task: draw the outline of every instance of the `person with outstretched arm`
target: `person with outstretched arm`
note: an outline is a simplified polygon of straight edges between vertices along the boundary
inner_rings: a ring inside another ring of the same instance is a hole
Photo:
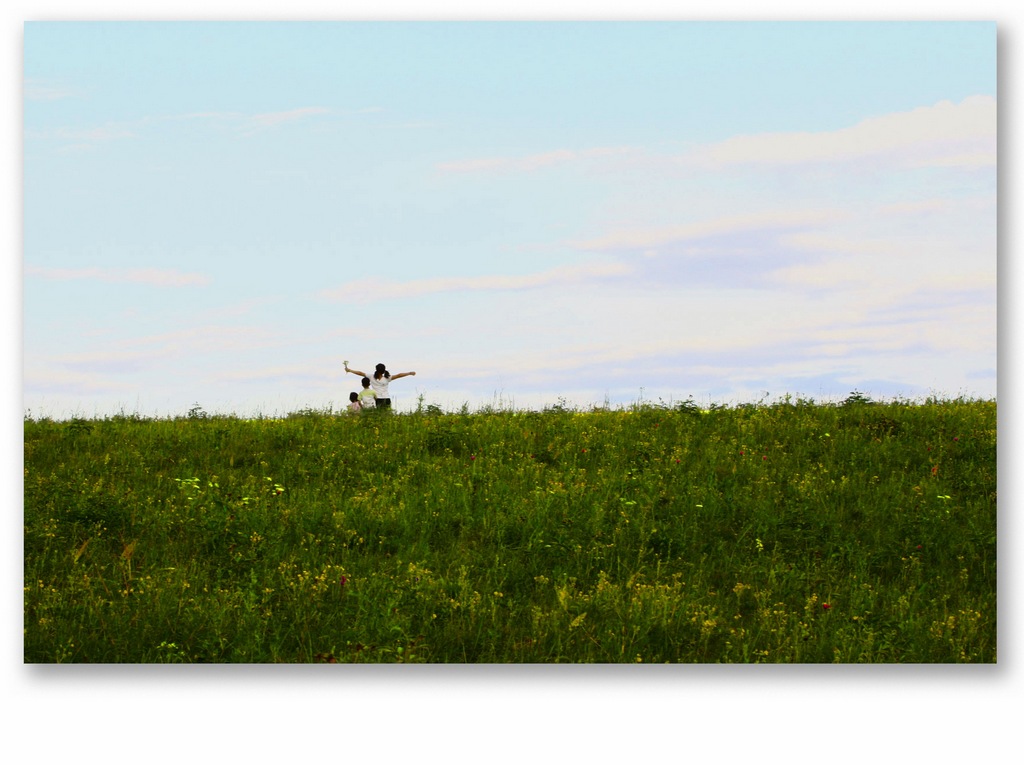
[[[391,403],[388,388],[390,382],[407,376],[416,376],[416,371],[398,373],[393,375],[388,371],[383,363],[376,364],[374,375],[368,375],[361,371],[349,368],[346,360],[345,365],[345,371],[361,377],[368,377],[370,381],[370,386],[376,395],[376,409],[391,409]]]

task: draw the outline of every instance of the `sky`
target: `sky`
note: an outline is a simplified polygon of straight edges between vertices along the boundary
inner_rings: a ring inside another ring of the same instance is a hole
[[[997,156],[996,25],[993,21],[826,22],[626,21],[74,22],[42,20],[25,23],[23,58],[23,408],[34,416],[181,415],[192,409],[249,416],[343,407],[360,383],[342,367],[417,373],[390,386],[396,409],[573,406],[745,402],[793,397],[835,401],[856,390],[877,399],[996,395]]]
[[[182,414],[198,402],[209,411],[266,413],[340,404],[358,381],[341,373],[340,362],[419,372],[391,386],[399,410],[425,404],[543,406],[566,401],[748,401],[768,395],[844,396],[855,387],[874,396],[996,395],[996,25],[999,50],[999,374],[1004,394],[1017,383],[1013,193],[1019,156],[1007,138],[1016,126],[1021,3],[779,0],[778,3],[542,0],[499,3],[293,0],[279,8],[230,1],[16,0],[0,6],[7,157],[5,208],[7,316],[6,507],[22,503],[23,415]],[[1021,629],[1013,608],[1000,612],[1000,663],[994,667],[743,667],[423,668],[407,673],[347,669],[343,679],[282,668],[209,668],[27,667],[22,664],[22,534],[16,511],[4,536],[0,642],[10,748],[99,763],[110,754],[87,746],[117,708],[119,747],[143,751],[155,763],[178,763],[202,750],[258,762],[358,753],[421,760],[520,762],[539,753],[598,762],[661,758],[686,740],[687,752],[788,763],[793,746],[769,746],[783,732],[835,763],[863,763],[883,748],[895,758],[997,760],[1015,743]],[[442,26],[103,25],[55,21],[171,19],[715,19],[717,24]],[[1000,594],[1009,603],[1020,593],[1016,407],[1012,394],[1000,400]],[[737,24],[734,19],[841,19],[833,24]]]

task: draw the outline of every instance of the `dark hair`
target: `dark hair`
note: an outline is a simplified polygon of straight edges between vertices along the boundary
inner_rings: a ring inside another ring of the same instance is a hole
[[[354,392],[351,392],[350,395],[349,400],[353,402],[357,401],[358,399],[358,393]]]
[[[374,377],[379,380],[382,375],[390,380],[391,375],[386,369],[385,365],[383,363],[379,363],[376,365]]]
[[[361,380],[362,384],[364,388],[369,387],[370,383],[370,381],[368,377],[363,377]]]

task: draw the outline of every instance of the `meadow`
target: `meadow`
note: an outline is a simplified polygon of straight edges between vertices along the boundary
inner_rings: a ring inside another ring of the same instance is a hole
[[[962,399],[877,403],[855,392],[840,405],[798,400],[701,408],[692,403],[578,411],[559,405],[540,411],[443,412],[433,405],[408,414],[303,411],[274,419],[208,415],[197,407],[183,417],[153,420],[134,415],[63,421],[27,417],[24,422],[24,661],[28,663],[395,663],[991,663],[996,661],[996,402]]]

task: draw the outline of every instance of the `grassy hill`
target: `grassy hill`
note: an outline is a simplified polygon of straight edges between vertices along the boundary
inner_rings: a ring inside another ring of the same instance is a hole
[[[314,412],[257,420],[205,416],[200,409],[181,419],[25,420],[24,425],[25,662],[994,662],[996,658],[996,402],[963,400],[880,404],[853,396],[840,406],[803,401],[715,408],[638,406],[628,410],[448,413],[334,415]]]

